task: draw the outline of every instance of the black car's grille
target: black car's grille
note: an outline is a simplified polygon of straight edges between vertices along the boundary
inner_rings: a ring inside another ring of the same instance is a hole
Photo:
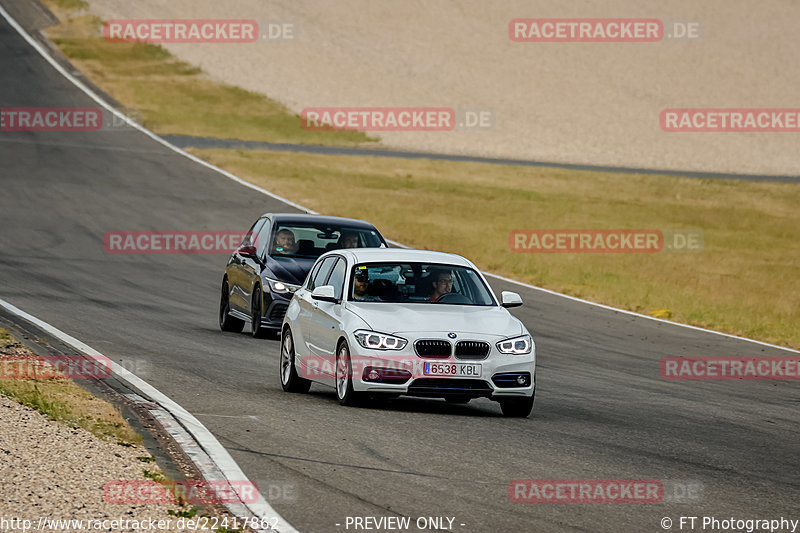
[[[455,354],[457,358],[475,360],[487,358],[491,348],[489,343],[481,341],[457,341],[455,349]]]
[[[420,357],[443,358],[451,357],[452,349],[451,342],[444,340],[424,339],[422,340],[418,340],[414,343],[415,351]]]
[[[282,322],[288,308],[288,303],[281,302],[275,301],[270,309],[268,318],[269,322]]]
[[[454,395],[459,396],[480,397],[490,397],[493,391],[492,387],[485,381],[479,380],[448,378],[421,378],[413,381],[409,386],[407,394],[412,396],[435,397],[440,397]]]

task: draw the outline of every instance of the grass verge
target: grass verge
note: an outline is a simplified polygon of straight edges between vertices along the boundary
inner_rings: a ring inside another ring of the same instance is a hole
[[[471,258],[483,269],[579,297],[656,316],[793,347],[800,347],[796,318],[800,313],[800,249],[795,236],[800,225],[799,188],[789,184],[693,179],[454,162],[218,150],[192,150],[197,155],[259,185],[321,212],[368,219],[392,238],[412,246],[456,252]],[[97,85],[143,118],[142,122],[155,132],[270,141],[328,144],[356,144],[373,140],[360,133],[304,131],[298,117],[268,98],[207,80],[197,68],[177,60],[161,47],[144,44],[111,44],[100,37],[100,21],[73,7],[83,0],[44,0],[64,23],[47,33],[73,63]],[[703,231],[704,249],[698,253],[618,254],[515,254],[508,249],[508,233],[514,229],[694,229]]]
[[[22,404],[35,409],[55,420],[77,427],[84,428],[101,439],[114,441],[123,445],[142,444],[142,438],[128,423],[114,406],[94,396],[68,379],[44,379],[40,380],[8,378],[12,373],[0,372],[0,393],[7,395]],[[0,328],[0,365],[13,361],[33,356],[32,352],[14,338],[7,330]]]
[[[469,257],[483,269],[579,297],[648,314],[789,346],[800,346],[797,318],[800,314],[800,243],[796,238],[800,220],[800,188],[790,184],[693,179],[439,161],[298,154],[261,151],[221,150],[191,150],[194,154],[228,170],[249,181],[323,213],[369,219],[391,238],[415,247],[455,252]],[[691,253],[662,252],[650,254],[572,254],[516,253],[509,250],[508,235],[513,229],[574,229],[578,228],[695,229],[703,231],[704,249]]]
[[[357,146],[375,144],[376,139],[355,131],[320,132],[302,129],[299,116],[283,105],[265,96],[211,80],[198,68],[176,59],[162,46],[144,43],[110,43],[102,37],[102,21],[84,11],[86,4],[81,0],[45,0],[46,4],[62,23],[48,30],[47,35],[83,74],[124,106],[130,116],[156,133],[271,142]]]

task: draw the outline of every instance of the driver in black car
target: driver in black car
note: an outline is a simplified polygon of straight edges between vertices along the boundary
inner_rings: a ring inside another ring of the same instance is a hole
[[[274,249],[276,253],[283,254],[297,254],[299,247],[294,234],[291,230],[285,228],[278,231],[276,235]]]
[[[437,302],[442,296],[451,292],[452,291],[453,283],[452,276],[450,272],[446,270],[440,270],[433,273],[432,279],[433,291],[432,295],[430,297],[430,302]]]

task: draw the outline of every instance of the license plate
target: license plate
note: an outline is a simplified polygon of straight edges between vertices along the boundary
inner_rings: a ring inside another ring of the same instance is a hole
[[[433,376],[464,377],[481,377],[481,364],[443,363],[425,362],[423,371],[424,375]]]

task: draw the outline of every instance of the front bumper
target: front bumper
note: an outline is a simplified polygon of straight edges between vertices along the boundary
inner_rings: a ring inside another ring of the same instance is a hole
[[[292,297],[294,293],[278,293],[270,292],[264,294],[264,313],[262,317],[262,327],[280,329]]]
[[[403,350],[394,352],[365,349],[355,342],[351,342],[351,357],[353,390],[362,392],[385,393],[424,397],[459,397],[500,399],[514,397],[530,397],[534,395],[535,381],[535,351],[525,355],[500,354],[492,341],[490,354],[482,359],[464,359],[454,356],[446,357],[421,357],[415,353],[412,342]],[[468,364],[480,364],[480,375],[472,377],[454,377],[426,374],[425,362],[453,365]],[[516,380],[525,378],[522,387]]]

